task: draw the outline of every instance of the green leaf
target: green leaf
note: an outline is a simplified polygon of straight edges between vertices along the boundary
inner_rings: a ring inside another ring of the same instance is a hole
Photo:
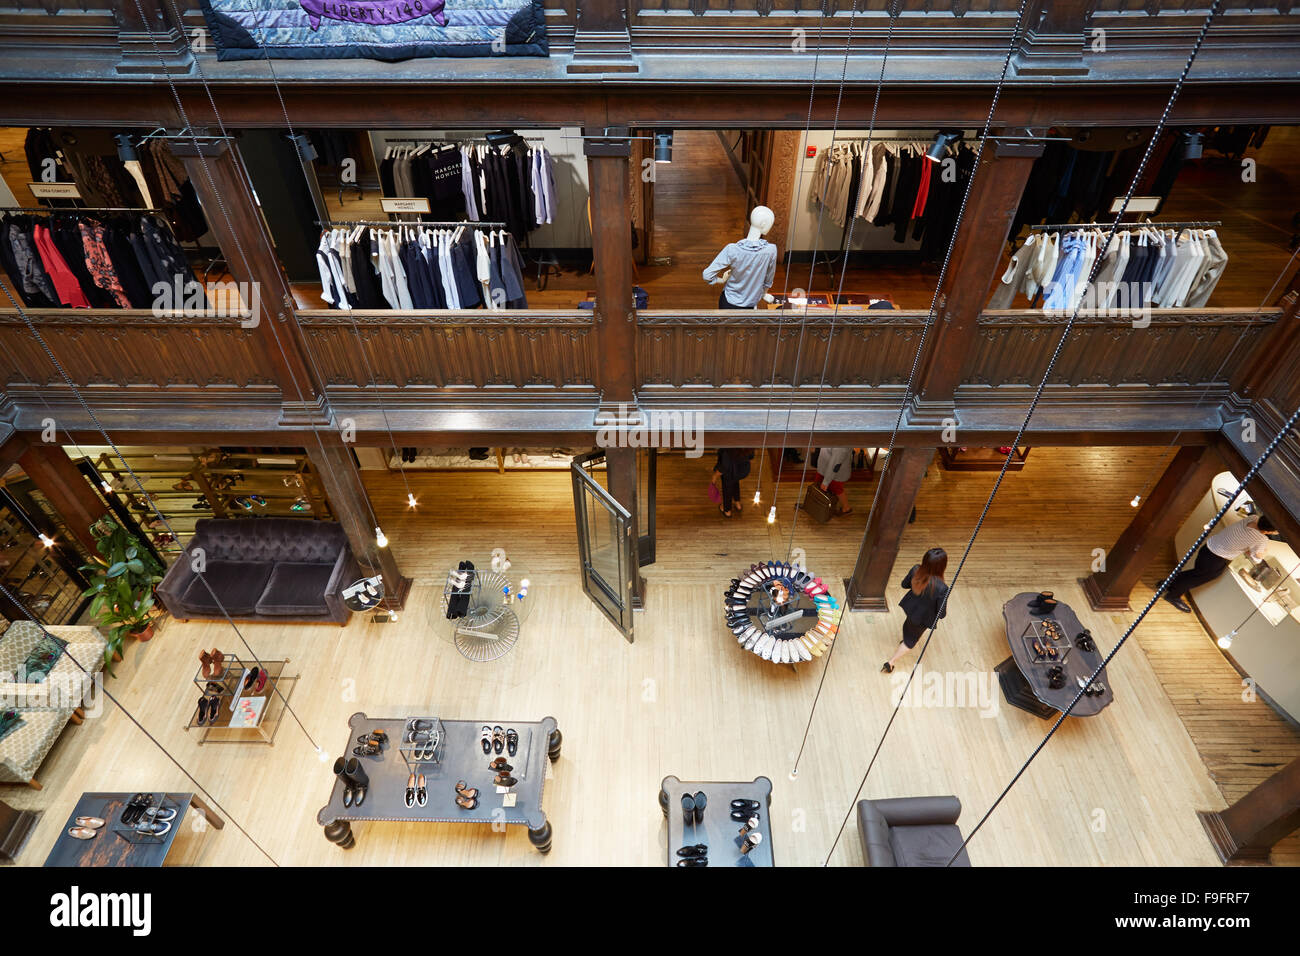
[[[109,578],[115,578],[120,576],[127,570],[127,566],[125,562],[118,561],[110,566],[105,574]]]
[[[134,574],[144,574],[144,563],[138,559],[132,558],[126,562],[127,568]]]
[[[125,552],[127,560],[135,559],[138,554],[138,550],[135,546],[127,547],[126,554]]]

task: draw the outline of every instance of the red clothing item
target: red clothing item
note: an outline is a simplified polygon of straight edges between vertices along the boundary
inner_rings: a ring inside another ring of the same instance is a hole
[[[90,308],[90,304],[75,276],[58,250],[53,243],[49,229],[37,223],[34,227],[34,237],[35,245],[43,265],[53,284],[60,300],[65,306],[84,308]]]
[[[923,217],[929,190],[931,178],[935,175],[941,167],[941,163],[935,163],[925,158],[923,162],[924,166],[915,202],[911,215],[912,220]]]

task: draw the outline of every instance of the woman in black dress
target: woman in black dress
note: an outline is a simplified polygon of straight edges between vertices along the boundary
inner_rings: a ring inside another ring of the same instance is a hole
[[[922,635],[936,623],[938,619],[946,616],[945,600],[949,589],[943,579],[947,563],[947,553],[941,548],[932,548],[925,553],[919,564],[912,567],[901,583],[906,592],[900,602],[907,616],[903,626],[903,638],[894,654],[882,667],[882,673],[892,673],[895,664],[906,652],[914,647]]]
[[[720,486],[722,501],[718,508],[725,517],[731,517],[733,510],[738,514],[742,511],[740,485],[740,481],[749,475],[754,452],[753,448],[720,448],[711,481]]]

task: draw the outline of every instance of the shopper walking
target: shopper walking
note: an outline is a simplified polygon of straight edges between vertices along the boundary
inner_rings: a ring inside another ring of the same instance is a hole
[[[1261,515],[1238,521],[1208,537],[1198,553],[1193,567],[1177,574],[1162,597],[1182,612],[1190,613],[1192,609],[1184,599],[1188,592],[1217,578],[1226,570],[1231,560],[1245,553],[1258,560],[1266,557],[1268,537],[1277,535],[1277,529],[1267,517]]]
[[[882,673],[892,673],[895,663],[917,643],[921,636],[941,618],[947,616],[945,602],[949,589],[943,578],[947,564],[947,553],[941,548],[930,548],[923,556],[919,564],[914,565],[900,584],[906,591],[900,603],[907,616],[903,626],[903,637],[894,654],[882,667]]]
[[[836,498],[839,507],[832,513],[841,516],[851,514],[853,510],[849,505],[844,486],[852,475],[852,461],[854,449],[850,448],[821,448],[816,459],[816,468],[820,478],[820,488]]]
[[[743,510],[740,501],[741,496],[740,481],[749,475],[754,454],[753,448],[723,448],[719,450],[713,473],[712,483],[719,486],[722,498],[719,509],[725,517],[731,518],[733,511],[738,515]]]

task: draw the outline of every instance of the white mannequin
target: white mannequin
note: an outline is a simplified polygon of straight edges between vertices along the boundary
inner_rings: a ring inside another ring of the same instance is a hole
[[[760,205],[752,210],[749,219],[750,226],[746,238],[750,242],[761,240],[771,229],[775,221],[775,213],[768,207]],[[731,274],[731,268],[727,267],[710,279],[706,273],[705,278],[713,285],[721,285],[726,283]],[[765,290],[761,298],[768,303],[775,302],[774,297]]]

